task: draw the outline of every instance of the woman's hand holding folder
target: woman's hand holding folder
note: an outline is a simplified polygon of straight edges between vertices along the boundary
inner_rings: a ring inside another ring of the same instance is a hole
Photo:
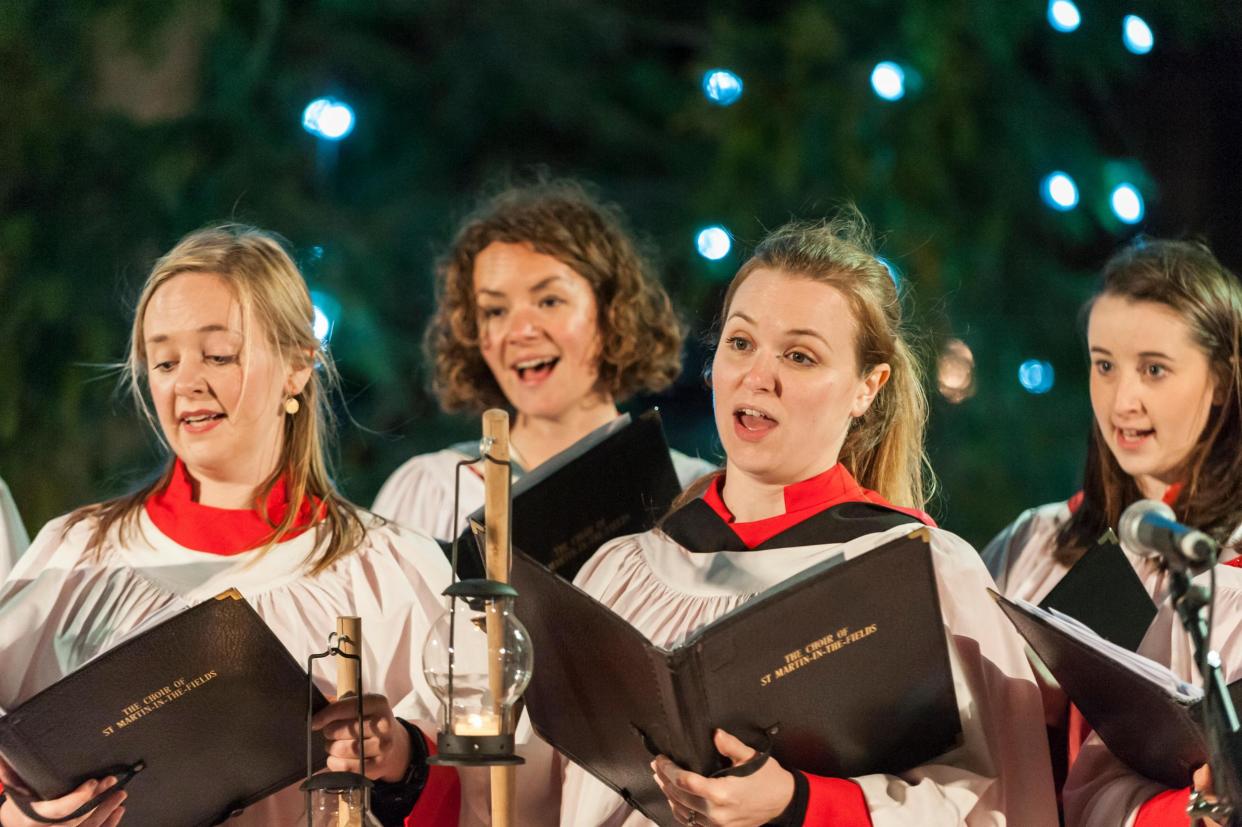
[[[58,819],[72,813],[94,797],[116,785],[117,778],[110,776],[103,779],[89,780],[67,795],[57,799],[31,804],[37,813],[49,819]],[[115,827],[120,823],[124,813],[123,803],[127,795],[124,790],[117,790],[114,794],[106,798],[90,812],[78,819],[64,822],[64,827]],[[0,809],[0,827],[43,827],[39,823],[30,819],[21,812],[13,801],[6,799]],[[26,786],[9,765],[0,757],[0,780],[6,790],[29,793]]]
[[[665,756],[660,755],[652,763],[656,781],[667,798],[679,823],[700,827],[756,827],[771,822],[784,812],[794,795],[795,783],[793,775],[770,756],[758,770],[749,775],[710,778],[682,769]],[[716,749],[735,766],[748,762],[756,755],[756,751],[729,733],[717,729],[714,738]]]

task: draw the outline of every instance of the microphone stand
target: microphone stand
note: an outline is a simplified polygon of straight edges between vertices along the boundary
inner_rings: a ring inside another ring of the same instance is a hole
[[[1232,809],[1227,822],[1230,827],[1242,827],[1242,760],[1242,729],[1220,666],[1219,654],[1208,649],[1208,628],[1203,611],[1215,597],[1206,585],[1193,584],[1186,569],[1171,568],[1171,595],[1183,626],[1190,637],[1204,686],[1204,723],[1206,728],[1209,762],[1217,798]],[[1196,817],[1193,824],[1201,823]]]

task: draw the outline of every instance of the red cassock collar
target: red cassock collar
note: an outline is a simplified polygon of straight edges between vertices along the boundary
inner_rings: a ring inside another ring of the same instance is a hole
[[[1183,484],[1180,482],[1175,482],[1167,487],[1160,500],[1167,505],[1172,506],[1183,489]],[[1080,490],[1071,497],[1067,502],[1067,506],[1071,514],[1075,513],[1081,506],[1085,498],[1085,491]]]
[[[784,487],[785,513],[751,522],[737,522],[723,501],[721,493],[725,479],[723,473],[714,479],[703,495],[703,500],[749,548],[753,549],[786,530],[836,505],[854,502],[873,504],[904,513],[927,525],[936,526],[935,520],[920,510],[894,506],[876,492],[863,488],[843,465],[839,463],[828,470],[812,478]]]
[[[182,461],[177,459],[168,486],[150,496],[145,503],[147,514],[159,530],[180,545],[193,550],[222,555],[232,555],[259,548],[271,540],[275,527],[284,519],[289,507],[286,483],[283,477],[274,485],[266,500],[267,516],[265,520],[257,500],[254,509],[226,509],[203,505],[193,500],[193,482]],[[293,527],[279,539],[285,541],[302,534],[323,515],[322,502],[308,495],[301,502]]]

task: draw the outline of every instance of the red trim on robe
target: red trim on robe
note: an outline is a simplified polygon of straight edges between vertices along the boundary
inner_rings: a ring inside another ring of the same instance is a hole
[[[263,517],[257,503],[252,509],[226,509],[202,505],[193,500],[193,483],[183,463],[177,459],[168,485],[148,498],[145,505],[148,516],[160,531],[180,545],[193,550],[221,555],[233,555],[259,548],[270,540],[275,526],[282,521],[289,507],[286,484],[283,478],[274,485],[266,501],[267,519]],[[323,516],[322,503],[308,495],[300,504],[294,526],[279,539],[286,542],[303,533]]]
[[[1183,488],[1183,484],[1179,482],[1169,485],[1162,497],[1161,501],[1170,506],[1174,503],[1181,492]],[[1085,492],[1080,490],[1069,499],[1066,504],[1071,514],[1076,513],[1083,503],[1085,496]]]
[[[1082,745],[1092,732],[1092,728],[1075,705],[1070,702],[1067,717],[1067,762],[1066,766],[1067,772],[1073,765],[1080,753]]]
[[[1071,514],[1075,514],[1081,506],[1085,498],[1085,492],[1080,490],[1071,497],[1067,502],[1067,506]]]
[[[417,802],[404,822],[404,827],[456,827],[459,821],[461,806],[461,791],[459,777],[454,767],[448,766],[431,765],[426,783]],[[424,733],[423,738],[426,743],[428,757],[437,754],[437,743]]]
[[[1142,804],[1137,813],[1134,827],[1187,827],[1190,823],[1187,810],[1191,788],[1187,788],[1166,790],[1157,794]]]
[[[809,793],[806,817],[803,823],[804,827],[872,827],[868,806],[861,787],[852,780],[819,776],[804,772],[809,784]]]
[[[839,463],[828,470],[812,478],[783,487],[786,513],[750,522],[737,522],[723,500],[721,492],[725,481],[723,473],[716,477],[704,492],[703,499],[721,519],[725,521],[748,548],[752,549],[809,518],[833,506],[850,502],[859,502],[875,504],[907,514],[926,525],[935,526],[935,521],[923,511],[893,505],[876,492],[863,488],[843,465]]]

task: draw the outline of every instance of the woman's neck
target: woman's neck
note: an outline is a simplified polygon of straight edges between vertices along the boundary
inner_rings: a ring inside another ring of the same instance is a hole
[[[1134,478],[1136,484],[1143,497],[1149,499],[1162,501],[1171,485],[1171,483],[1162,481],[1152,476],[1145,475],[1141,475]]]
[[[255,506],[260,487],[264,481],[268,479],[277,466],[273,462],[270,468],[262,472],[257,468],[246,476],[230,475],[213,473],[211,469],[195,468],[186,465],[186,472],[191,484],[193,501],[205,506],[226,509],[249,509]]]
[[[573,408],[556,417],[535,417],[518,412],[511,437],[518,460],[527,471],[532,470],[592,431],[610,422],[620,414],[611,396],[596,398],[595,403]]]
[[[785,485],[763,482],[727,464],[724,483],[720,495],[736,522],[751,522],[784,514],[786,510],[784,491]]]

